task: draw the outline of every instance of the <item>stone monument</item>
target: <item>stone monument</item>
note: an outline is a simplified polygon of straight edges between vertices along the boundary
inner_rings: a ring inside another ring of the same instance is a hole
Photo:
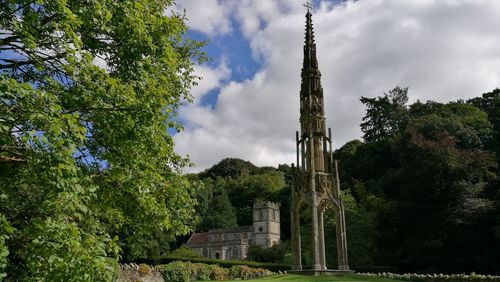
[[[302,207],[309,205],[311,212],[312,231],[308,235],[312,236],[312,255],[313,261],[312,270],[307,270],[315,274],[320,274],[327,271],[325,253],[325,245],[323,215],[325,209],[331,208],[335,211],[336,225],[336,238],[338,262],[338,271],[349,271],[347,252],[346,227],[344,206],[341,197],[337,165],[337,161],[333,157],[331,128],[326,132],[323,96],[323,91],[320,80],[321,75],[319,71],[310,10],[311,6],[307,3],[305,40],[303,66],[301,72],[300,111],[300,132],[296,131],[297,165],[292,165],[295,172],[295,179],[292,187],[291,210],[292,269],[296,271],[307,271],[302,269],[301,256],[300,214]]]

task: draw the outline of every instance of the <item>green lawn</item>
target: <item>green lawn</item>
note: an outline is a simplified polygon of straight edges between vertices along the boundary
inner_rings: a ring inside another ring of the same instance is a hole
[[[286,282],[290,281],[303,282],[321,282],[340,281],[351,282],[349,281],[368,282],[372,282],[370,281],[379,282],[402,282],[402,280],[385,279],[383,278],[370,277],[354,274],[346,274],[331,276],[310,276],[294,275],[289,274],[285,275],[280,275],[271,277],[252,280],[243,280],[246,281],[267,281]]]

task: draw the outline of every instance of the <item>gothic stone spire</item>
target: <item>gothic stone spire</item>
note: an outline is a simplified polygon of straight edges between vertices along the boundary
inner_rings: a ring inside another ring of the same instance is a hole
[[[325,243],[323,213],[327,206],[333,207],[335,211],[338,264],[338,270],[348,271],[347,248],[344,207],[341,196],[338,175],[337,163],[333,158],[331,130],[326,133],[323,94],[320,80],[321,76],[318,65],[311,14],[311,5],[307,4],[307,8],[303,66],[301,72],[300,107],[300,117],[301,131],[296,133],[297,165],[295,179],[292,189],[291,214],[292,270],[301,270],[301,249],[300,218],[301,206],[309,205],[311,214],[311,234],[312,250],[311,254],[313,259],[312,269],[315,275],[326,269]]]
[[[316,45],[314,39],[314,34],[310,9],[308,9],[306,15],[306,25],[303,66],[301,72],[300,110],[301,116],[301,129],[302,134],[324,135],[325,131],[324,109],[323,96],[323,91],[320,80],[321,74],[318,68],[318,63],[316,55]]]

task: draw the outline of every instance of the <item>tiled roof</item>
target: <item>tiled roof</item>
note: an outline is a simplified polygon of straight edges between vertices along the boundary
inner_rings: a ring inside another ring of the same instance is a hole
[[[208,233],[194,233],[189,239],[187,243],[188,245],[191,244],[199,244],[204,243],[208,241]]]
[[[224,228],[212,229],[207,232],[210,233],[212,234],[215,233],[236,233],[247,232],[251,232],[252,230],[252,226],[237,226],[239,227],[229,228]]]

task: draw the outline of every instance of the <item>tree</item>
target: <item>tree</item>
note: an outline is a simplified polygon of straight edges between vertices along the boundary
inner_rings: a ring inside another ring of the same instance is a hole
[[[19,280],[76,281],[95,281],[110,280],[112,276],[106,257],[117,257],[121,246],[127,245],[132,251],[125,255],[140,256],[140,250],[152,241],[141,239],[157,232],[170,239],[191,229],[195,218],[192,196],[194,187],[178,172],[188,162],[173,152],[173,141],[166,128],[182,129],[180,125],[172,121],[180,105],[190,100],[189,89],[196,79],[193,75],[193,60],[203,60],[204,56],[198,51],[201,43],[187,40],[184,36],[186,29],[183,16],[171,11],[172,0],[109,1],[43,0],[39,1],[3,0],[0,10],[0,176],[0,212],[15,230],[5,241],[10,254],[7,266],[8,279]]]
[[[219,178],[212,186],[206,185],[211,189],[210,196],[207,208],[201,216],[201,221],[199,229],[203,231],[208,231],[209,229],[220,228],[229,228],[237,226],[237,221],[235,211],[233,206],[224,187],[225,180]]]
[[[497,165],[491,152],[479,150],[476,143],[471,147],[469,141],[474,134],[464,134],[465,125],[458,118],[446,117],[432,114],[415,119],[409,124],[396,149],[401,157],[401,169],[392,181],[401,189],[391,197],[396,201],[394,206],[395,224],[389,227],[397,231],[397,238],[400,238],[399,255],[400,266],[406,269],[416,269],[422,271],[443,271],[447,272],[462,271],[491,271],[494,265],[489,245],[480,243],[491,241],[491,233],[483,222],[493,208],[493,202],[483,193],[487,182],[494,178],[493,168]],[[481,261],[480,265],[467,262],[467,257],[472,257]],[[459,115],[463,120],[467,120],[467,115]]]
[[[247,176],[251,174],[255,174],[258,170],[256,166],[249,162],[241,159],[235,158],[226,158],[221,161],[210,168],[200,173],[199,176],[202,179],[209,177],[213,179],[217,179],[218,177],[227,178],[237,178],[241,176]]]
[[[365,141],[370,142],[377,141],[384,138],[389,137],[400,131],[406,123],[407,119],[407,111],[406,104],[408,101],[408,95],[407,97],[408,88],[403,88],[397,87],[384,94],[384,96],[380,96],[376,98],[371,98],[361,97],[360,101],[367,106],[367,112],[361,124],[361,129],[364,134],[363,138]]]

